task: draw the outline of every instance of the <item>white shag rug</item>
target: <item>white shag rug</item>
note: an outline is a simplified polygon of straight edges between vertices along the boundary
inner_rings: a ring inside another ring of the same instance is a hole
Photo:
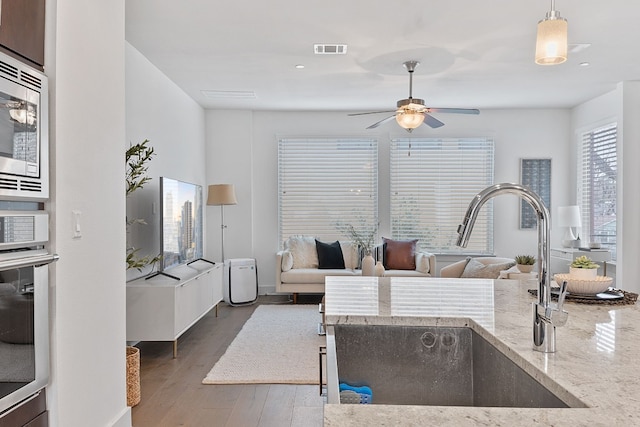
[[[322,320],[317,305],[260,305],[256,309],[223,355],[203,380],[203,384],[248,384],[252,383],[273,384],[319,384],[319,346],[326,344],[325,336],[318,336],[318,323]]]

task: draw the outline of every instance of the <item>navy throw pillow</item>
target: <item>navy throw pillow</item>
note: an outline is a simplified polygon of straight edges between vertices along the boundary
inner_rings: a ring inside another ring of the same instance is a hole
[[[319,265],[319,269],[345,269],[344,259],[339,240],[332,243],[325,243],[315,239]]]

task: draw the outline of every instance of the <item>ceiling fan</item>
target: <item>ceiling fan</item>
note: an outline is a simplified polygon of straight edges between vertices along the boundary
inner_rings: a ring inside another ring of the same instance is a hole
[[[394,112],[395,114],[379,121],[367,127],[367,129],[373,129],[395,118],[398,124],[409,132],[424,123],[432,128],[442,127],[444,123],[429,114],[434,113],[479,114],[479,109],[447,108],[438,108],[426,107],[423,99],[412,98],[412,87],[413,73],[419,62],[415,61],[407,61],[402,63],[409,73],[409,98],[397,101],[397,110],[370,112],[348,114],[351,116]]]

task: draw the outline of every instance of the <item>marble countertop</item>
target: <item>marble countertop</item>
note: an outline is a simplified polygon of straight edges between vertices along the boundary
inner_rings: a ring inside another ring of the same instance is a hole
[[[483,336],[531,375],[573,407],[566,409],[534,408],[507,408],[326,404],[324,408],[325,427],[386,425],[493,426],[542,425],[585,426],[640,425],[640,381],[637,377],[640,348],[640,309],[637,305],[587,305],[567,301],[564,309],[570,313],[566,325],[557,329],[557,352],[543,353],[532,350],[532,304],[537,299],[526,291],[536,287],[536,283],[512,280],[385,278],[356,277],[348,278],[328,277],[325,287],[326,304],[325,311],[327,324],[364,324],[468,326]]]

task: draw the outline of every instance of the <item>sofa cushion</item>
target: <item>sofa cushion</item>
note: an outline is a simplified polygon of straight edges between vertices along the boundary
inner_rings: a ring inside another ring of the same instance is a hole
[[[336,241],[332,243],[327,243],[316,240],[315,241],[318,259],[318,269],[345,269],[345,264],[343,255],[339,241]]]
[[[360,271],[348,269],[327,269],[323,270],[317,269],[293,269],[289,271],[281,273],[281,279],[282,283],[309,284],[323,284],[325,281],[325,277],[330,276],[360,276]]]
[[[343,255],[344,260],[345,268],[350,269],[356,269],[358,265],[358,250],[356,245],[351,242],[347,241],[340,241],[340,244]]]
[[[485,264],[472,258],[470,258],[467,263],[461,276],[463,278],[482,278],[497,279],[499,276],[501,271],[511,268],[516,263],[513,262]]]
[[[427,274],[430,273],[429,269],[430,265],[429,260],[430,262],[429,255],[426,254],[422,252],[417,252],[415,257],[416,259],[416,270],[423,274]]]
[[[282,252],[281,269],[281,271],[288,271],[292,269],[293,267],[293,257],[292,253],[288,250],[286,250]]]
[[[392,270],[415,270],[416,268],[415,251],[418,240],[417,239],[405,241],[397,241],[382,237],[384,244],[385,242],[384,265],[385,269]]]
[[[293,259],[293,269],[308,268],[318,268],[318,260],[316,246],[314,237],[304,236],[291,236],[285,243],[285,249],[288,249],[292,253]]]

